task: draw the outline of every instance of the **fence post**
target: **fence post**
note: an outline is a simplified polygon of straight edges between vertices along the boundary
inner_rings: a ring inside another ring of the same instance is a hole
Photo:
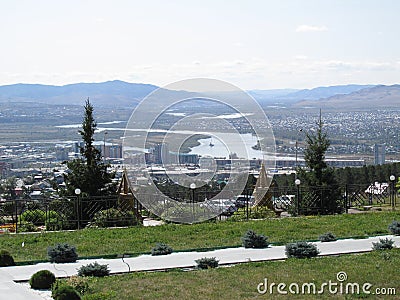
[[[349,205],[348,204],[348,186],[346,183],[345,187],[344,200],[345,213],[347,214],[348,213],[348,209]]]
[[[297,201],[296,205],[297,203],[296,208],[296,212],[297,216],[299,215],[300,211],[299,212],[300,208],[300,184],[298,184],[297,187],[297,199],[296,203]]]
[[[391,201],[392,209],[394,212],[395,208],[396,194],[396,193],[394,180],[392,180],[391,183]]]
[[[17,235],[18,231],[18,214],[17,201],[18,200],[14,199],[14,206],[15,210],[14,208],[15,216],[15,232]]]
[[[80,217],[81,213],[80,204],[80,198],[78,194],[76,197],[76,201],[77,217],[77,228],[79,231],[80,227]]]
[[[250,190],[246,189],[246,218],[247,222],[249,218],[249,191]]]

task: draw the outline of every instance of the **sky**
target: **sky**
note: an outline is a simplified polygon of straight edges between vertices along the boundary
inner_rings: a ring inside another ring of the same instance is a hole
[[[80,82],[99,82],[113,80],[153,84],[161,86],[180,80],[199,77],[223,80],[245,89],[309,88],[345,84],[395,84],[400,82],[400,1],[394,0],[279,0],[275,1],[261,0],[203,0],[199,1],[153,0],[109,0],[0,0],[0,85],[19,83],[35,83],[61,85]]]

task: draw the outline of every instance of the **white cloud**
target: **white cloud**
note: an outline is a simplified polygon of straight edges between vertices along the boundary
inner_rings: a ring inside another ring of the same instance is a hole
[[[325,26],[321,26],[307,25],[299,25],[296,29],[295,31],[298,32],[319,32],[326,31],[329,29]]]

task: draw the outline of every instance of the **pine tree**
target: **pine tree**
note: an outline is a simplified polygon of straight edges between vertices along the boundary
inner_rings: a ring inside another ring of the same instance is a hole
[[[317,129],[315,133],[306,133],[306,148],[304,154],[305,163],[309,170],[308,172],[303,169],[299,170],[299,174],[301,178],[302,183],[309,188],[309,190],[320,197],[319,206],[319,213],[332,213],[339,212],[341,207],[340,198],[340,192],[338,183],[335,177],[333,168],[328,166],[325,160],[325,155],[330,145],[330,142],[327,136],[327,133],[323,131],[323,125],[321,111],[317,124]]]
[[[306,133],[306,148],[304,152],[304,159],[306,164],[309,169],[313,172],[315,181],[314,184],[319,185],[323,185],[323,173],[328,167],[325,161],[325,154],[327,150],[330,145],[330,142],[327,137],[327,133],[323,131],[323,124],[321,115],[321,111],[320,114],[319,120],[317,123],[317,129],[316,133]]]
[[[107,165],[102,161],[100,151],[94,147],[94,136],[97,126],[93,114],[94,109],[88,98],[84,107],[84,116],[82,124],[82,128],[79,132],[82,137],[84,144],[80,149],[81,157],[73,160],[67,163],[68,169],[71,171],[65,176],[66,188],[66,195],[73,195],[76,188],[80,189],[83,195],[90,196],[101,196],[115,193],[115,187],[111,183],[114,174],[107,172]]]

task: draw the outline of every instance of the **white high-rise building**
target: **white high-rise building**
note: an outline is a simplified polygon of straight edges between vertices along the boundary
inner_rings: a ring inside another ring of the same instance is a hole
[[[385,144],[375,144],[374,147],[374,164],[376,165],[380,165],[385,164]]]

